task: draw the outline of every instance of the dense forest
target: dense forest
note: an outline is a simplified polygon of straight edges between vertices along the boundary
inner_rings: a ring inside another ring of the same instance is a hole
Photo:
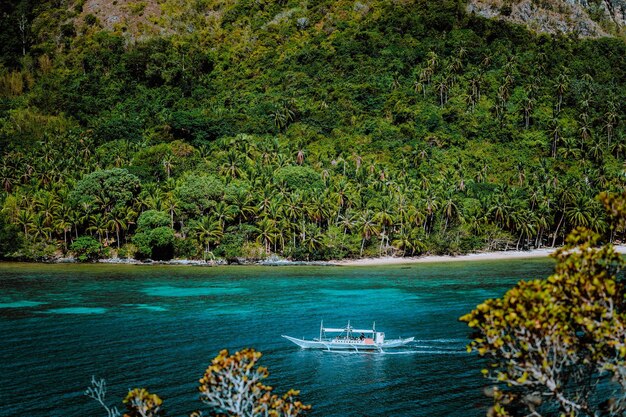
[[[187,258],[259,259],[274,253],[289,258],[311,260],[380,255],[454,254],[480,250],[522,249],[560,245],[571,230],[582,225],[602,234],[607,241],[624,239],[625,230],[612,228],[596,195],[625,189],[626,44],[622,38],[581,39],[574,36],[537,34],[521,26],[485,19],[466,12],[464,0],[344,1],[164,0],[158,15],[142,27],[141,18],[146,2],[128,3],[129,16],[138,18],[132,27],[120,23],[111,29],[98,17],[83,10],[85,2],[14,0],[1,3],[0,21],[0,257],[37,261],[71,253],[85,259],[108,256],[160,259]]]

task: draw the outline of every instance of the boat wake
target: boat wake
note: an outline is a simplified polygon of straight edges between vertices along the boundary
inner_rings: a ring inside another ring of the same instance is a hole
[[[397,351],[399,350],[389,351],[358,351],[336,350],[323,350],[323,352],[330,353],[334,353],[348,355],[355,355],[353,354],[362,355],[457,355],[466,354],[466,350],[405,350]]]
[[[420,339],[414,340],[414,343],[447,343],[460,344],[464,344],[468,343],[468,339],[458,338],[440,338],[436,339]]]
[[[462,350],[406,350],[408,351],[381,352],[381,354],[390,355],[401,355],[405,354],[426,355],[455,355],[466,354],[466,351]]]
[[[445,355],[458,355],[467,353],[466,349],[467,339],[453,338],[448,339],[442,338],[437,339],[419,339],[412,342],[409,346],[415,350],[411,351],[418,354]]]

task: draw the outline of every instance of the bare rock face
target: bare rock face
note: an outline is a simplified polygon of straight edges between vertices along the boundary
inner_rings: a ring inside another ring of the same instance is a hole
[[[626,0],[470,0],[467,6],[467,11],[488,18],[495,18],[525,25],[538,32],[549,33],[572,33],[585,37],[600,37],[621,32],[626,26]]]
[[[85,0],[81,15],[76,23],[84,24],[87,16],[91,15],[97,19],[98,25],[105,29],[113,31],[118,29],[129,37],[140,39],[143,37],[155,35],[162,32],[157,22],[161,15],[161,10],[157,1],[151,0]]]

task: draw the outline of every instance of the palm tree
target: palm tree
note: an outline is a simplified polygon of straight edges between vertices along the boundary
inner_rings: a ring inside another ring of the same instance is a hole
[[[389,228],[394,224],[395,220],[395,215],[394,206],[392,200],[387,195],[379,200],[374,201],[370,206],[375,212],[373,219],[378,223],[379,227],[382,227],[382,231],[386,233],[388,228]]]
[[[303,242],[303,244],[307,249],[309,253],[315,252],[322,248],[324,241],[324,237],[322,233],[320,228],[312,224],[311,227],[306,234],[306,238]]]
[[[558,75],[558,76],[554,86],[555,91],[557,95],[556,113],[557,115],[560,113],[564,94],[567,90],[569,85],[569,78],[566,73],[562,73]]]
[[[339,218],[337,225],[343,229],[344,236],[346,236],[348,232],[352,230],[357,223],[357,217],[352,209],[347,209]]]
[[[72,218],[72,209],[68,205],[62,204],[57,211],[57,215],[53,221],[53,228],[56,233],[63,233],[64,249],[67,250],[67,233],[71,232],[72,226],[71,220]]]
[[[35,217],[31,211],[27,209],[23,209],[19,211],[16,219],[16,223],[23,228],[25,236],[28,237],[29,235],[29,230],[34,227],[35,223]]]
[[[561,202],[562,205],[560,209],[561,216],[554,233],[552,243],[552,247],[554,247],[561,227],[566,215],[568,205],[572,204],[576,199],[577,188],[575,185],[574,181],[568,178],[567,182],[559,187],[557,190],[558,199],[557,200]],[[573,213],[570,210],[570,217]],[[577,220],[581,220],[580,218]]]
[[[237,208],[233,205],[229,205],[226,201],[220,200],[214,207],[211,211],[212,218],[216,219],[220,224],[223,230],[225,228],[226,222],[230,221],[230,220],[234,219]]]
[[[607,133],[607,147],[611,147],[611,141],[613,134],[614,127],[616,126],[619,119],[619,117],[615,108],[616,107],[611,107],[604,116],[605,120],[604,127]]]
[[[12,170],[6,164],[6,162],[2,162],[4,163],[0,167],[0,186],[6,193],[10,193],[12,191],[15,180],[13,176]]]
[[[560,126],[559,121],[556,117],[551,120],[550,127],[550,133],[552,137],[551,157],[555,158],[557,153],[557,148],[561,133],[561,129]]]
[[[268,217],[264,217],[257,223],[257,227],[258,233],[257,242],[262,243],[265,248],[266,254],[269,255],[272,242],[274,242],[277,233],[276,222]]]
[[[530,124],[530,116],[534,107],[535,103],[535,99],[531,97],[527,97],[523,100],[523,104],[522,104],[524,112],[524,117],[525,129],[528,129]]]
[[[35,214],[33,217],[33,235],[32,235],[35,239],[39,238],[43,238],[48,240],[52,240],[51,239],[52,228],[48,226],[43,215]]]
[[[163,160],[162,159],[162,164],[166,173],[167,178],[169,179],[171,175],[171,172],[174,167],[174,155],[170,154],[166,156],[165,156]]]
[[[219,170],[220,174],[228,176],[231,178],[239,178],[243,177],[245,172],[243,168],[245,165],[245,163],[241,153],[236,150],[232,149],[227,152],[226,157],[226,161],[221,165]]]
[[[362,256],[364,248],[365,242],[369,240],[373,235],[377,235],[379,232],[379,230],[371,210],[367,210],[361,213],[359,217],[357,222],[357,226],[360,232],[362,239],[361,247],[360,252],[360,256]]]
[[[447,229],[448,225],[451,220],[458,218],[459,214],[458,206],[451,191],[448,191],[444,200],[442,204],[442,208],[443,214],[445,218],[444,233]]]
[[[106,244],[108,240],[108,234],[109,228],[108,219],[100,213],[89,215],[88,222],[89,220],[89,225],[86,230],[90,232],[95,232],[98,236],[99,241]],[[103,241],[103,237],[105,238],[104,243]]]
[[[196,238],[201,245],[205,247],[204,258],[206,261],[206,257],[211,251],[211,243],[219,242],[223,236],[223,228],[219,221],[210,219],[208,216],[204,216],[201,221],[195,224],[192,228],[192,230],[195,234]]]
[[[121,242],[120,232],[127,230],[129,224],[125,221],[126,219],[126,214],[124,211],[117,209],[119,210],[114,210],[108,214],[107,224],[110,230],[115,231],[116,235],[116,241],[118,250],[120,247],[120,240]]]
[[[439,93],[440,101],[440,105],[442,108],[447,101],[448,97],[449,84],[448,86],[449,81],[448,77],[440,77],[438,81],[435,85],[435,90]]]
[[[35,206],[39,215],[41,215],[43,219],[42,219],[47,226],[51,224],[53,219],[56,217],[56,213],[61,205],[55,195],[49,192],[44,192],[35,197]]]
[[[527,241],[535,234],[537,230],[536,219],[534,213],[527,209],[523,209],[516,214],[515,219],[515,227],[520,233],[515,250],[519,250],[519,246],[521,242],[523,237],[526,236]]]
[[[592,207],[591,200],[584,196],[580,196],[569,206],[565,209],[566,220],[570,223],[573,228],[581,226],[586,227],[589,225],[592,211]]]
[[[433,51],[429,51],[427,55],[427,60],[428,68],[432,69],[433,71],[438,67],[439,59],[437,53]]]

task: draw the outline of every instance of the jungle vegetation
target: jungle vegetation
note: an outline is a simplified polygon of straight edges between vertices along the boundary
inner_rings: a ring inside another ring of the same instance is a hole
[[[106,30],[96,17],[83,17],[82,2],[6,1],[0,33],[0,256],[16,259],[40,259],[71,252],[87,260],[103,256],[150,258],[261,258],[273,253],[294,259],[335,259],[360,256],[436,254],[562,245],[568,232],[586,226],[607,241],[624,240],[624,227],[612,227],[596,196],[603,191],[620,191],[625,183],[626,44],[619,38],[586,39],[536,34],[523,27],[466,14],[462,0],[348,1],[256,1],[168,0],[161,3],[160,36],[133,37],[122,24]]]

